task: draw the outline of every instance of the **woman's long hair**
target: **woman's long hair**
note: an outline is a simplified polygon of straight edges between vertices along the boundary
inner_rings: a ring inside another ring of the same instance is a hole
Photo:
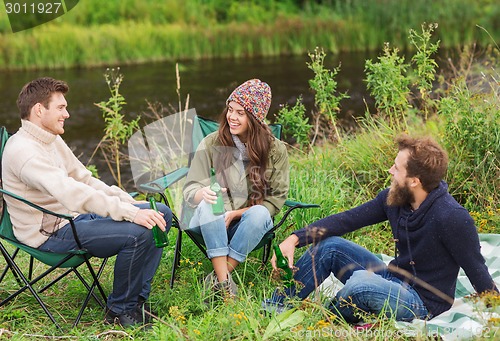
[[[271,145],[274,138],[270,129],[266,124],[262,124],[249,113],[245,110],[246,115],[249,117],[249,123],[246,147],[250,161],[248,167],[251,184],[251,188],[249,188],[249,201],[250,205],[261,204],[268,190],[268,182],[266,178],[266,172]],[[228,106],[223,111],[220,117],[218,135],[218,140],[222,146],[235,147],[227,120],[227,116]],[[221,171],[229,168],[234,159],[232,152],[228,152],[222,155],[222,167]]]

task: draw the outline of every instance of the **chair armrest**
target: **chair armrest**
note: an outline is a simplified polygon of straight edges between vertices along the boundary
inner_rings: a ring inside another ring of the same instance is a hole
[[[304,202],[295,201],[291,200],[286,200],[284,204],[284,205],[288,207],[283,216],[278,223],[274,225],[271,231],[273,231],[280,227],[284,222],[292,211],[298,208],[317,208],[321,206],[317,204],[302,203]]]
[[[182,167],[175,170],[162,177],[146,183],[138,185],[139,189],[145,192],[152,193],[161,193],[167,188],[175,183],[184,177],[189,172],[189,167]]]
[[[83,247],[78,237],[75,225],[74,226],[73,216],[65,214],[61,214],[51,211],[40,206],[32,202],[31,202],[24,198],[11,192],[7,191],[3,189],[0,189],[0,193],[8,196],[32,207],[42,212],[59,218],[68,220],[70,224],[76,244],[77,244],[80,251],[87,251]]]
[[[317,208],[321,206],[319,204],[315,204],[305,203],[297,201],[290,200],[286,200],[284,204],[284,205],[289,207],[293,209],[298,208]]]
[[[24,203],[44,213],[52,215],[63,219],[72,220],[73,218],[71,215],[61,214],[48,210],[36,204],[31,202],[24,198],[3,189],[0,189],[0,192],[6,195]]]

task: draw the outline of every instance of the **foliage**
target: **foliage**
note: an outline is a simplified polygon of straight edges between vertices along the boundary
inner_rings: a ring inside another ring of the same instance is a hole
[[[139,127],[138,123],[140,119],[140,116],[129,122],[125,121],[125,117],[121,112],[126,103],[124,98],[119,91],[120,86],[123,80],[123,76],[120,72],[119,68],[115,69],[107,69],[104,76],[111,95],[107,102],[96,103],[95,105],[101,109],[105,124],[104,135],[89,160],[89,163],[97,151],[100,149],[110,172],[119,187],[124,188],[121,177],[121,165],[127,159],[122,150],[123,146],[132,135]]]
[[[419,35],[413,28],[409,32],[409,38],[416,51],[412,58],[410,64],[405,63],[405,58],[399,55],[399,48],[390,49],[389,44],[384,44],[383,55],[378,57],[378,63],[367,59],[365,66],[367,88],[375,100],[376,107],[382,118],[388,120],[389,125],[401,131],[408,130],[408,120],[413,118],[414,113],[420,111],[424,113],[424,118],[427,119],[429,115],[435,113],[436,103],[430,95],[432,91],[438,64],[430,57],[438,51],[439,41],[432,44],[431,40],[433,31],[437,28],[437,24],[421,25],[422,31]],[[410,85],[416,86],[418,92],[417,96],[412,92]]]
[[[280,109],[276,116],[276,123],[282,124],[284,129],[284,135],[285,139],[293,138],[295,142],[301,149],[308,145],[310,141],[309,137],[312,127],[309,123],[309,118],[305,114],[306,109],[302,102],[302,97],[299,97],[293,107],[291,108],[287,105]]]
[[[448,83],[447,95],[439,101],[439,114],[444,118],[443,139],[450,154],[450,174],[454,174],[450,180],[454,196],[469,210],[475,211],[490,207],[489,211],[498,211],[500,180],[500,87],[498,82],[499,76],[498,71],[494,68],[500,55],[499,50],[490,50],[489,58],[484,59],[482,63],[469,64],[470,57],[461,59],[466,64],[455,67],[455,76]],[[468,50],[469,55],[473,51]]]
[[[425,118],[427,119],[429,111],[433,109],[435,103],[430,96],[435,78],[436,70],[438,66],[434,59],[430,57],[437,52],[440,41],[433,43],[431,41],[433,31],[438,28],[438,24],[430,24],[426,26],[422,24],[422,33],[420,34],[411,28],[409,34],[409,38],[416,51],[412,58],[412,62],[416,65],[414,85],[416,86],[419,92],[422,103],[421,106],[425,114]]]
[[[337,114],[340,110],[340,100],[350,97],[346,93],[336,94],[338,84],[335,78],[340,70],[340,66],[331,70],[324,67],[324,61],[326,54],[323,49],[317,47],[314,52],[308,54],[311,60],[312,61],[307,63],[308,68],[314,72],[314,78],[309,80],[309,84],[311,88],[315,93],[315,105],[316,111],[314,115],[327,120],[335,132],[335,138],[339,141],[341,137],[336,125]]]
[[[339,1],[246,0],[242,1],[220,0],[166,0],[162,1],[148,0],[139,1],[131,0],[112,1],[84,0],[68,13],[50,22],[32,29],[12,34],[10,30],[8,17],[0,10],[0,61],[0,69],[22,69],[61,68],[131,63],[141,63],[149,61],[177,61],[181,59],[201,59],[217,57],[232,57],[304,54],[320,45],[328,52],[376,50],[386,41],[407,51],[415,47],[406,39],[408,27],[417,27],[423,22],[438,22],[446,29],[435,32],[445,47],[454,47],[475,42],[484,45],[491,39],[475,25],[488,29],[492,36],[500,36],[497,19],[500,15],[500,7],[492,0],[422,0],[418,1],[402,0],[369,1],[363,0]]]
[[[87,164],[86,167],[91,173],[93,177],[99,178],[98,170],[96,166],[96,165],[91,164]]]
[[[410,91],[409,86],[410,82],[406,73],[409,65],[404,63],[404,57],[399,56],[399,48],[390,49],[389,44],[384,44],[383,55],[378,57],[379,61],[375,63],[368,59],[365,64],[366,79],[367,87],[371,94],[374,98],[377,109],[383,115],[388,118],[389,124],[402,130],[407,129],[407,124],[405,115],[409,108],[409,104],[408,99]]]
[[[403,126],[412,135],[430,135],[442,142],[449,152],[450,166],[447,178],[452,194],[470,210],[480,232],[500,233],[499,182],[500,130],[499,76],[496,70],[498,51],[489,50],[479,66],[468,52],[464,54],[462,65],[453,67],[453,75],[441,75],[441,98],[426,106],[429,116],[409,115],[409,109],[416,110],[417,104],[407,98],[400,117],[407,117],[405,124],[392,124],[381,116],[369,116],[360,121],[360,127],[355,134],[344,136],[333,145],[311,146],[312,153],[290,153],[290,199],[320,204],[320,209],[296,210],[281,229],[277,231],[277,240],[283,240],[293,231],[330,214],[342,211],[370,199],[389,182],[388,170],[392,163],[396,152],[393,140]],[[315,296],[296,304],[298,309],[280,317],[264,315],[259,304],[264,297],[268,297],[277,285],[272,276],[270,263],[261,267],[259,253],[251,253],[245,263],[239,265],[234,276],[240,288],[240,297],[233,301],[205,305],[201,282],[207,272],[211,270],[211,264],[190,241],[184,238],[180,263],[174,289],[168,287],[175,244],[165,248],[160,266],[152,284],[152,293],[149,299],[159,316],[152,329],[123,329],[103,325],[103,312],[92,300],[81,324],[76,328],[65,331],[63,336],[51,325],[43,311],[26,295],[21,295],[15,302],[4,307],[0,316],[0,334],[16,340],[32,339],[34,334],[48,338],[72,338],[86,340],[104,339],[171,340],[183,339],[196,340],[259,340],[268,337],[272,340],[303,340],[305,335],[315,335],[311,339],[329,339],[338,333],[351,340],[363,340],[365,335],[354,332],[352,326],[334,319],[322,304],[321,297]],[[425,28],[422,35],[413,32],[414,43],[427,46],[415,54],[420,56],[412,60],[418,70],[412,75],[403,75],[400,68],[404,63],[394,50],[388,50],[378,67],[394,72],[392,82],[405,76],[423,97],[430,95],[434,62],[429,58],[431,49]],[[394,247],[390,230],[386,224],[377,224],[352,233],[345,237],[376,253],[394,254]],[[61,310],[61,316],[73,316],[83,293],[64,278],[61,283],[66,295],[50,294],[49,301]],[[382,335],[400,336],[392,320],[374,316],[377,327],[374,340]],[[112,282],[112,259],[101,279],[109,293]],[[116,89],[117,104],[109,104],[106,108],[114,107],[119,114],[124,102]],[[498,294],[476,304],[489,304],[498,309]],[[388,96],[380,96],[387,107],[393,107],[399,101]],[[8,275],[2,285],[17,286],[14,278]],[[285,330],[277,325],[281,322],[290,327]],[[334,0],[336,6],[349,3]],[[372,75],[373,85],[381,82]],[[376,75],[383,79],[388,76],[381,72]],[[306,250],[297,249],[296,258]],[[400,340],[416,338],[402,336]],[[297,101],[297,114],[301,110]]]

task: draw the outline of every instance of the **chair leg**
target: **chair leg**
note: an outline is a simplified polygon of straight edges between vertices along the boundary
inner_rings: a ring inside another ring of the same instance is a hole
[[[106,298],[103,294],[103,291],[99,281],[105,266],[107,262],[107,258],[105,258],[102,263],[95,277],[91,286],[89,286],[85,280],[75,268],[75,272],[88,291],[87,295],[73,324],[73,328],[77,326],[80,321],[85,309],[89,302],[92,296],[103,309],[107,306],[95,295],[94,290],[96,286],[103,296],[104,303],[108,300]],[[87,265],[90,266],[89,262]]]
[[[175,278],[175,273],[180,264],[180,256],[182,244],[182,231],[180,227],[179,227],[176,241],[176,245],[174,253],[174,257],[171,275],[170,284],[170,288],[172,289],[174,284]]]
[[[263,252],[262,260],[262,264],[264,267],[269,259],[271,249],[272,245],[272,239],[268,244],[264,245]]]
[[[95,272],[89,261],[88,257],[85,262],[90,273],[92,277],[93,283],[93,288],[97,287],[98,290],[100,294],[104,301],[105,302],[107,302],[107,297],[102,287],[99,282],[99,279],[102,273],[107,262],[107,258],[103,259],[103,261],[99,269],[97,275]],[[92,289],[91,292],[93,291]]]
[[[57,283],[60,280],[66,276],[70,273],[73,272],[73,268],[67,270],[62,274],[60,275],[49,283],[39,290],[39,293],[42,293],[53,285]]]
[[[28,274],[28,278],[31,282],[32,279],[34,263],[34,257],[30,255],[29,270]]]
[[[57,322],[44,303],[41,299],[36,291],[32,286],[34,284],[44,277],[54,269],[51,268],[35,279],[30,281],[26,278],[16,263],[12,261],[11,257],[6,257],[6,262],[7,260],[9,266],[16,272],[24,284],[24,286],[14,293],[2,301],[0,302],[0,306],[2,306],[16,297],[27,289],[31,292],[44,311],[50,319],[59,330],[62,330],[61,326]]]
[[[7,261],[7,257],[10,257],[13,261],[20,249],[16,248],[11,257],[1,243],[0,244],[1,251],[7,264],[0,277],[0,283],[1,283],[9,270],[10,269],[20,287],[24,284],[23,283],[16,272],[10,265],[11,264]]]

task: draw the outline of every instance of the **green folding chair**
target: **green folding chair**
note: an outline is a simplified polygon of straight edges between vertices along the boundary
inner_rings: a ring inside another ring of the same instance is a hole
[[[159,194],[166,205],[173,207],[173,204],[166,194],[171,187],[187,175],[192,158],[201,140],[209,134],[218,130],[219,123],[196,115],[192,124],[192,142],[188,165],[177,169],[160,178],[137,185],[140,191],[148,193],[155,193]],[[170,287],[173,288],[175,277],[175,273],[180,264],[180,260],[182,241],[182,234],[184,233],[189,237],[205,256],[207,256],[206,249],[202,235],[189,230],[183,229],[181,227],[188,226],[192,211],[187,205],[183,204],[180,218],[174,215],[172,226],[178,228],[175,250],[170,282]],[[316,204],[309,204],[291,200],[286,200],[284,207],[284,213],[282,217],[278,222],[274,224],[272,229],[267,232],[253,251],[263,248],[262,257],[262,265],[266,264],[271,253],[272,247],[272,242],[276,234],[276,230],[282,226],[291,212],[296,209],[301,208],[314,208],[320,206]],[[281,139],[282,135],[282,126],[279,124],[268,125],[276,138]]]
[[[107,298],[99,281],[108,258],[103,259],[96,273],[90,262],[91,255],[83,248],[78,236],[72,217],[68,215],[58,214],[43,208],[13,193],[0,188],[0,209],[1,213],[0,224],[0,250],[6,262],[6,266],[0,276],[0,284],[4,281],[10,271],[20,287],[10,295],[4,284],[0,290],[0,307],[2,307],[27,290],[32,294],[43,310],[58,329],[62,329],[42,299],[41,294],[46,290],[54,286],[62,279],[73,272],[86,289],[86,296],[81,305],[77,316],[73,324],[73,328],[78,324],[91,298],[93,298],[104,309]],[[38,210],[61,219],[66,219],[71,225],[78,249],[62,254],[42,251],[19,242],[14,235],[13,228],[5,200],[5,196],[11,197],[20,205],[28,205]],[[9,135],[5,127],[0,127],[0,175],[1,173],[1,157],[3,153],[4,147]],[[46,270],[34,278],[34,265],[35,259],[48,266]],[[83,263],[90,274],[90,283],[78,269]],[[42,279],[50,279],[49,283],[38,289]],[[28,261],[19,256],[24,252],[29,256],[29,265],[25,265]],[[64,269],[59,275],[54,272],[59,269]],[[100,296],[95,294],[96,287]],[[56,276],[48,276],[54,273]]]

